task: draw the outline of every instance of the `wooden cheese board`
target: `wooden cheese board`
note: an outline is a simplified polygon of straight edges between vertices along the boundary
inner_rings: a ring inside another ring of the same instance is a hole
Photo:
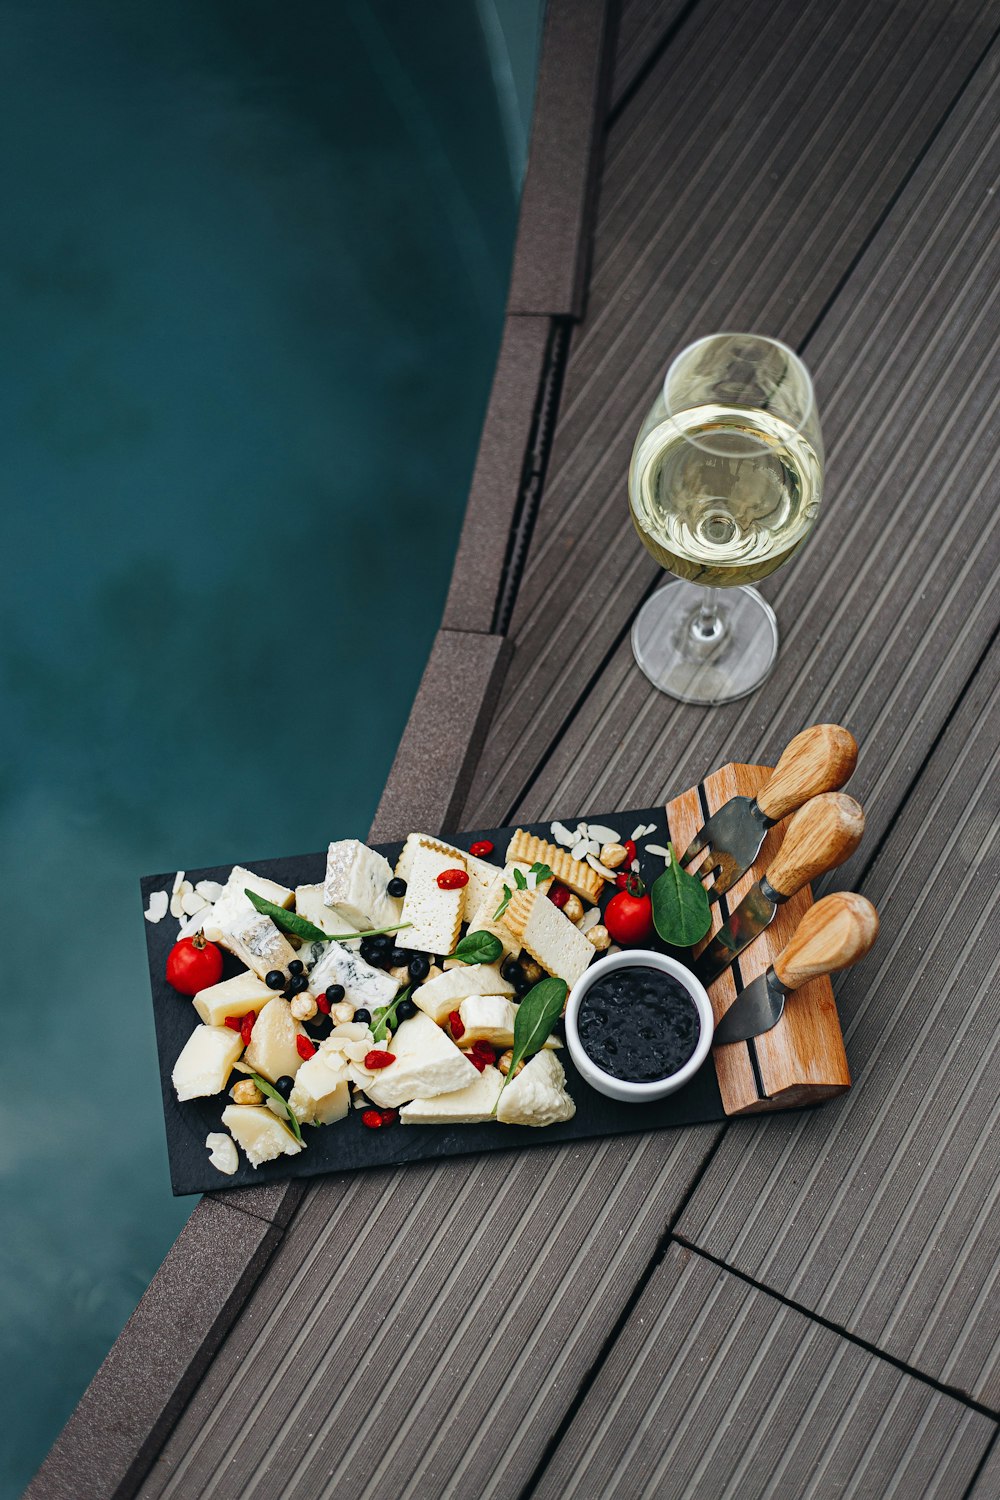
[[[188,999],[174,991],[165,981],[166,958],[176,936],[176,923],[145,924],[172,1188],[177,1195],[338,1171],[351,1171],[412,1161],[719,1121],[733,1115],[808,1105],[846,1090],[850,1082],[830,979],[814,980],[791,996],[780,1023],[766,1037],[718,1049],[683,1090],[653,1104],[622,1104],[595,1092],[579,1077],[565,1048],[559,1053],[577,1109],[574,1119],[544,1128],[502,1125],[412,1126],[367,1131],[353,1114],[339,1124],[308,1132],[308,1150],[252,1168],[242,1155],[235,1175],[221,1175],[209,1162],[204,1139],[218,1129],[224,1095],[178,1102],[170,1082],[173,1065],[198,1020]],[[639,851],[642,878],[650,885],[663,868],[663,857],[645,851],[645,843],[663,846],[669,838],[682,850],[710,812],[735,793],[752,793],[767,775],[767,767],[729,765],[663,807],[585,816],[591,821],[629,830],[639,824],[654,825]],[[813,898],[806,887],[780,910],[774,923],[709,990],[718,1020],[743,986],[765,969],[782,947]],[[322,880],[326,856],[321,853],[249,862],[255,872],[290,887]],[[763,870],[782,834],[778,824],[768,837],[753,869],[713,910],[713,932],[748,885]],[[515,828],[503,827],[445,835],[460,848],[489,838],[500,861]],[[172,873],[144,877],[141,883],[144,908],[153,892],[171,885]],[[187,871],[188,880],[226,882],[229,867]],[[394,864],[402,844],[371,845]],[[550,822],[519,825],[547,840]],[[227,955],[225,975],[237,972],[239,965]]]

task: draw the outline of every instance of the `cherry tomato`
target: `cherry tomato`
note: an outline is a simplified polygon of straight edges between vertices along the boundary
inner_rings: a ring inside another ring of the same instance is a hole
[[[468,883],[469,877],[466,871],[456,867],[444,870],[437,877],[437,885],[444,890],[452,890],[464,888]]]
[[[560,909],[565,906],[571,893],[566,887],[554,882],[550,888],[548,894],[548,899]]]
[[[223,956],[221,950],[199,933],[194,936],[179,940],[169,952],[166,968],[166,978],[168,983],[181,994],[192,995],[219,982],[223,971]]]
[[[613,941],[622,946],[638,946],[652,939],[654,931],[651,899],[638,877],[633,877],[627,888],[618,892],[609,902],[605,910],[603,921]]]

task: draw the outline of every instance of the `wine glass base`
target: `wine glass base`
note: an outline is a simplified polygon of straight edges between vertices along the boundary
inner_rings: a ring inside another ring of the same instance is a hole
[[[682,702],[711,705],[734,701],[752,692],[768,677],[776,661],[779,641],[777,621],[772,609],[757,591],[744,585],[715,593],[720,625],[715,631],[699,631],[705,588],[676,579],[658,591],[643,605],[632,627],[631,642],[636,664],[657,689]]]

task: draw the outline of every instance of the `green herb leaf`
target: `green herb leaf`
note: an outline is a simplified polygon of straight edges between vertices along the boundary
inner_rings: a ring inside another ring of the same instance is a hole
[[[542,1048],[561,1016],[568,992],[568,986],[563,979],[548,977],[538,982],[525,996],[518,1007],[515,1023],[511,1062],[500,1093],[514,1076],[518,1063],[532,1056]]]
[[[329,934],[298,914],[269,901],[247,888],[245,894],[258,912],[271,918],[279,928],[308,942],[348,941],[359,938],[395,933],[409,927],[413,923],[403,923],[388,927],[368,929],[361,932],[352,932],[340,934]]]
[[[471,931],[462,938],[451,957],[467,965],[479,965],[493,962],[500,958],[503,951],[502,943],[496,935],[483,931]]]
[[[513,893],[508,885],[503,884],[503,899],[494,914],[493,919],[495,921],[500,920],[507,908],[512,898]]]
[[[678,860],[672,844],[668,844],[669,860],[665,870],[652,885],[651,892],[654,925],[661,939],[674,947],[690,947],[700,941],[711,928],[711,911],[707,892],[699,879],[683,870]]]
[[[373,1039],[377,1042],[385,1040],[388,1027],[396,1025],[396,1010],[400,1003],[411,995],[412,985],[405,988],[399,993],[391,1004],[380,1012],[372,1028]]]
[[[281,1105],[285,1113],[286,1122],[297,1140],[304,1144],[299,1121],[292,1111],[288,1103],[268,1081],[256,1073],[251,1073],[251,1078],[261,1092]]]
[[[530,868],[530,873],[534,874],[536,878],[536,886],[548,879],[554,878],[554,873],[547,864],[540,862],[534,862]]]
[[[520,890],[527,889],[527,881],[525,876],[520,869],[514,869],[514,875],[515,885]]]

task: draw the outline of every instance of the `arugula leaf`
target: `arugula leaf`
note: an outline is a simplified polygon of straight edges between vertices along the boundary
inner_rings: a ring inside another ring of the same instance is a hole
[[[534,875],[536,887],[544,881],[553,878],[553,872],[547,864],[535,861],[529,869],[529,874]],[[493,917],[494,922],[499,920],[506,910],[514,894],[505,883],[503,889],[503,899]],[[519,890],[529,889],[527,878],[520,869],[514,869],[515,886]]]
[[[522,999],[516,1014],[511,1062],[500,1090],[501,1094],[514,1075],[519,1062],[532,1056],[542,1048],[562,1014],[568,992],[568,986],[564,980],[553,977],[546,977],[533,986]]]
[[[269,901],[247,888],[245,894],[258,912],[271,918],[278,927],[306,941],[328,943],[332,941],[346,941],[383,934],[395,933],[411,926],[410,922],[388,927],[367,929],[359,933],[329,934],[298,914]]]
[[[279,1103],[285,1111],[286,1121],[294,1136],[300,1143],[304,1144],[299,1122],[288,1103],[268,1081],[256,1073],[250,1073],[251,1078],[261,1092]]]
[[[411,985],[404,988],[395,998],[391,1004],[380,1012],[372,1028],[373,1041],[385,1041],[387,1030],[390,1024],[395,1028],[396,1020],[396,1009],[403,1000],[409,997],[413,986]]]
[[[651,892],[654,925],[661,939],[672,946],[683,948],[693,946],[705,936],[711,925],[711,911],[707,892],[699,879],[683,870],[671,842],[668,846],[669,859],[665,870],[652,885]]]
[[[494,962],[501,957],[503,949],[500,939],[493,934],[483,931],[470,931],[460,941],[451,957],[467,965],[477,965]]]

